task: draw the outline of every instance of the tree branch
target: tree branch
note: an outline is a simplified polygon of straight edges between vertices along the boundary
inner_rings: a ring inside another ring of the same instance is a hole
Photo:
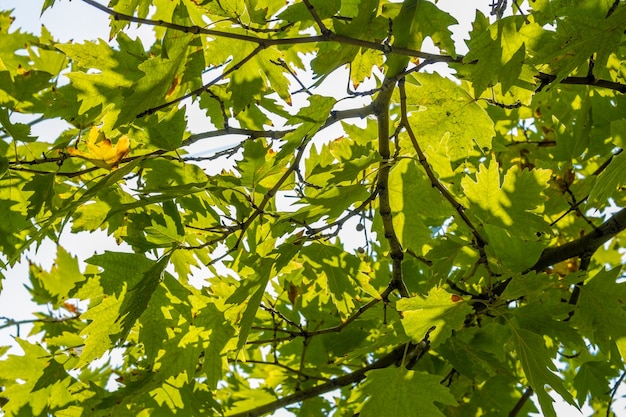
[[[222,80],[231,73],[238,70],[266,47],[261,44],[259,44],[256,48],[234,65],[206,84],[188,93],[157,106],[148,109],[140,113],[136,117],[138,118],[155,113],[157,111],[178,103],[186,99],[205,92],[211,86]],[[91,0],[82,0],[86,2]]]
[[[583,77],[567,77],[559,81],[560,84],[581,85],[586,85],[614,90],[623,94],[626,93],[626,84],[596,78],[592,75]],[[554,75],[540,72],[539,74],[535,76],[540,82],[540,86],[536,89],[537,93],[558,78]]]
[[[414,356],[418,357],[427,348],[427,344],[421,344],[408,343],[396,347],[388,354],[376,361],[351,373],[335,378],[327,382],[311,388],[303,390],[250,410],[238,413],[225,415],[228,417],[257,417],[284,407],[288,405],[309,399],[348,385],[359,382],[366,378],[366,373],[372,370],[386,368],[395,364],[400,364],[405,356]]]
[[[532,388],[528,387],[527,387],[522,396],[518,401],[513,408],[509,413],[509,417],[516,417],[530,397],[532,396],[533,392]]]
[[[35,319],[16,320],[6,317],[0,317],[0,320],[4,320],[6,322],[0,326],[0,330],[3,329],[14,326],[18,327],[24,324],[45,323],[61,323],[80,319],[80,314],[74,316],[54,318],[56,317],[50,317]]]
[[[310,2],[309,0],[302,0],[311,15],[319,28],[322,35],[329,35],[331,32],[325,25],[317,13],[314,7]]]
[[[603,244],[626,228],[626,207],[615,214],[603,224],[590,233],[580,238],[573,241],[557,247],[546,248],[543,252],[539,259],[529,270],[541,271],[552,265],[570,258],[585,256],[590,256]]]
[[[260,38],[255,36],[221,31],[212,29],[203,28],[199,26],[185,26],[159,20],[155,20],[140,18],[122,13],[117,12],[93,0],[81,0],[84,2],[110,15],[116,20],[128,21],[145,25],[162,27],[187,33],[198,34],[227,38],[256,43],[265,47],[271,46],[303,44],[321,42],[335,42],[377,50],[389,54],[394,54],[430,60],[434,62],[462,62],[464,55],[459,55],[455,58],[445,55],[430,53],[387,45],[381,43],[348,37],[331,32],[325,35],[288,38]]]
[[[392,274],[391,285],[397,289],[402,297],[409,297],[410,295],[403,280],[402,273],[402,262],[404,255],[402,248],[394,228],[388,188],[389,186],[389,175],[392,159],[391,161],[389,127],[389,107],[391,96],[394,90],[396,82],[395,79],[386,78],[374,103],[376,111],[375,112],[378,122],[378,141],[379,153],[381,157],[379,168],[377,186],[379,201],[379,210],[382,220],[384,232],[384,237],[388,240],[390,247],[390,254],[392,261]]]

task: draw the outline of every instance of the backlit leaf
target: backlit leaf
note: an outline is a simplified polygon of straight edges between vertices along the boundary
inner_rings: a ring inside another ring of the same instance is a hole
[[[129,144],[130,142],[127,136],[120,137],[114,146],[109,139],[105,137],[104,133],[100,131],[98,127],[93,126],[86,141],[87,151],[83,151],[73,147],[67,148],[67,152],[72,156],[76,156],[87,160],[97,166],[107,169],[112,169],[116,168],[123,158],[127,156],[130,151]]]

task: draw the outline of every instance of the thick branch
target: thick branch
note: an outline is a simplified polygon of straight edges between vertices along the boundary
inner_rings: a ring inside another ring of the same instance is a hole
[[[348,385],[362,381],[366,377],[366,373],[371,370],[386,368],[394,364],[399,364],[405,356],[412,356],[416,350],[421,349],[421,344],[417,344],[409,343],[400,345],[387,355],[369,365],[343,376],[335,378],[327,382],[311,388],[300,391],[272,402],[247,411],[229,415],[226,417],[256,417],[277,410],[286,406],[292,404],[309,399]]]
[[[209,131],[191,135],[183,142],[182,146],[188,146],[200,140],[215,137],[221,138],[226,135],[242,135],[247,136],[250,138],[263,138],[278,139],[293,131],[293,129],[279,131],[269,130],[256,130],[228,127],[213,131]]]
[[[565,260],[576,257],[590,256],[603,244],[626,228],[626,208],[619,211],[608,220],[592,232],[578,239],[560,246],[545,249],[537,262],[530,270],[541,271],[550,266]]]
[[[559,81],[560,84],[581,85],[586,85],[608,89],[620,92],[621,93],[626,93],[626,84],[602,79],[598,79],[591,75],[592,76],[578,77],[570,76]],[[549,74],[540,72],[536,77],[540,81],[540,85],[537,91],[540,91],[548,85],[556,80],[556,75]]]
[[[391,163],[389,128],[389,107],[391,96],[395,87],[396,80],[387,78],[384,81],[380,91],[374,103],[375,107],[375,113],[378,120],[378,139],[379,153],[381,157],[379,168],[377,186],[379,201],[379,209],[382,220],[384,232],[384,237],[388,240],[390,247],[390,254],[392,261],[392,276],[391,283],[399,292],[402,297],[409,297],[410,295],[403,280],[402,273],[402,262],[404,254],[393,225],[393,221],[389,195],[389,175]]]

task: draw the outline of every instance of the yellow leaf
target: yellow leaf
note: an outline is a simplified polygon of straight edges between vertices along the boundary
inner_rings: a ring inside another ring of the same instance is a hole
[[[87,147],[87,151],[82,151],[76,148],[68,148],[67,150],[70,155],[82,158],[91,162],[96,166],[111,170],[116,168],[122,159],[127,156],[130,150],[128,137],[125,135],[119,138],[116,144],[112,145],[111,141],[94,125],[90,131],[88,138],[86,142]]]

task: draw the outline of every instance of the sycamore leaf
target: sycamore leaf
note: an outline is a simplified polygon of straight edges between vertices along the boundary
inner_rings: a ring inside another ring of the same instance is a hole
[[[582,286],[577,310],[573,317],[575,322],[580,322],[579,326],[584,326],[587,330],[591,341],[599,346],[601,350],[607,353],[611,350],[613,344],[626,336],[626,311],[624,307],[626,300],[626,283],[616,281],[621,268],[615,268],[609,271],[603,269]],[[626,359],[626,352],[620,343],[622,357]]]
[[[74,289],[77,283],[86,280],[79,269],[77,259],[69,254],[62,246],[58,246],[56,259],[49,273],[46,271],[42,271],[37,268],[31,268],[32,279],[37,279],[42,287],[49,293],[51,299],[56,305],[60,304],[69,297],[70,292]]]
[[[33,195],[29,202],[28,213],[29,217],[39,214],[42,210],[51,209],[53,199],[56,195],[55,190],[55,174],[41,174],[33,177],[33,178],[29,183],[24,186],[23,190],[33,191]]]
[[[454,397],[446,387],[440,383],[441,377],[418,371],[407,370],[403,367],[390,367],[392,368],[368,371],[363,391],[370,396],[360,412],[360,417],[441,417],[445,416],[435,404],[435,402],[445,405],[456,405],[457,403]]]
[[[372,74],[373,68],[380,68],[383,63],[383,56],[381,52],[367,49],[368,50],[360,50],[350,64],[350,74],[353,88],[358,88],[361,83]]]
[[[562,16],[557,22],[559,30],[548,32],[549,36],[543,36],[532,61],[537,66],[544,72],[554,74],[558,82],[582,65],[586,69],[589,58],[592,54],[596,65],[604,66],[612,52],[621,42],[624,25],[626,21],[626,11],[622,8],[616,8],[614,13],[607,16],[607,12],[598,6],[591,8],[568,7],[561,10]]]
[[[550,177],[550,171],[541,169],[527,170],[520,171],[517,166],[511,167],[506,173],[502,182],[500,175],[499,165],[493,157],[488,166],[481,164],[474,180],[469,176],[464,176],[461,181],[465,195],[471,203],[470,208],[483,224],[489,224],[506,229],[511,235],[525,240],[536,239],[536,232],[550,232],[548,226],[541,216],[533,212],[542,204],[544,199],[542,192],[547,188]],[[515,223],[515,228],[511,227]]]
[[[585,403],[589,394],[593,395],[596,398],[608,398],[608,394],[612,391],[609,385],[610,380],[618,376],[618,371],[607,362],[599,361],[589,361],[582,364],[578,370],[573,382],[574,387],[576,388],[578,404],[582,407]]]
[[[485,111],[468,92],[450,80],[437,74],[418,73],[407,78],[406,90],[407,94],[407,104],[415,109],[409,117],[412,129],[421,142],[425,150],[431,147],[447,155],[452,162],[464,159],[469,156],[477,153],[476,147],[482,151],[490,149],[492,138],[495,134],[494,123]]]
[[[20,338],[16,338],[16,342],[25,354],[20,356],[13,354],[0,362],[0,378],[3,382],[3,389],[0,396],[10,399],[7,403],[2,405],[3,414],[9,416],[24,415],[24,413],[31,415],[41,415],[47,403],[49,392],[43,391],[35,393],[33,391],[38,382],[44,375],[46,369],[50,364],[47,351],[39,344],[32,343]],[[15,375],[19,375],[20,381],[16,380]]]
[[[120,310],[117,322],[121,324],[121,338],[125,338],[135,322],[147,308],[152,296],[162,279],[166,266],[168,265],[171,254],[171,251],[168,255],[164,256],[156,262],[147,270],[143,274],[140,281],[126,293],[122,304]]]
[[[231,296],[226,299],[226,303],[237,304],[242,304],[245,302],[246,306],[240,320],[240,326],[237,344],[237,348],[241,349],[244,347],[251,329],[253,321],[255,317],[270,278],[270,274],[275,270],[274,265],[274,260],[270,258],[259,258],[254,265],[254,273],[248,276]]]
[[[545,416],[552,417],[557,417],[553,405],[554,400],[548,393],[545,387],[547,384],[551,387],[565,400],[572,405],[576,406],[573,398],[571,394],[563,384],[563,382],[555,373],[557,370],[551,359],[552,356],[546,347],[543,337],[535,333],[525,329],[517,329],[513,332],[515,336],[514,341],[517,355],[529,385],[537,395],[540,406]]]
[[[506,93],[512,86],[523,86],[529,90],[534,90],[534,81],[522,70],[525,65],[526,50],[533,48],[538,41],[542,33],[542,27],[535,22],[525,20],[522,15],[505,17],[489,26],[489,19],[477,10],[471,39],[468,43],[470,51],[464,58],[464,62],[476,62],[469,70],[472,71],[472,79],[475,96],[479,96],[485,89],[498,83],[502,83],[502,92]]]
[[[613,157],[606,169],[598,176],[597,181],[592,190],[587,201],[588,205],[601,203],[602,204],[608,199],[617,195],[619,187],[622,187],[622,192],[626,182],[626,152],[621,152],[621,153]]]
[[[407,334],[412,337],[414,341],[420,342],[433,326],[436,328],[430,332],[431,345],[436,346],[452,335],[452,331],[462,327],[467,315],[472,313],[472,307],[462,298],[457,295],[449,293],[441,288],[433,288],[426,297],[419,296],[411,298],[404,298],[398,301],[396,305],[397,309],[402,312],[402,324]]]
[[[118,339],[118,335],[123,331],[122,324],[117,320],[120,315],[120,311],[126,292],[126,285],[125,285],[118,296],[112,295],[105,296],[99,304],[91,308],[81,315],[81,319],[90,320],[90,323],[81,331],[80,335],[86,337],[84,346],[80,354],[80,359],[75,368],[80,368],[89,364],[114,346]]]
[[[354,286],[354,281],[348,278],[357,274],[359,265],[356,258],[343,251],[339,247],[326,244],[321,244],[315,243],[302,249],[301,253],[306,261],[306,265],[312,269],[314,275],[318,277],[319,282],[325,293],[327,293],[333,301],[336,307],[342,316],[348,316],[355,306],[355,300],[356,292]]]
[[[114,146],[111,142],[98,127],[93,126],[86,141],[87,151],[82,151],[74,147],[67,148],[68,153],[72,156],[83,158],[91,162],[96,166],[110,170],[117,168],[118,164],[127,156],[130,151],[129,144],[129,138],[125,135],[119,138]]]
[[[540,256],[547,244],[544,242],[519,238],[512,236],[508,229],[485,223],[484,227],[489,244],[486,248],[489,254],[495,256],[498,264],[507,269],[518,272],[524,271],[533,266]]]
[[[0,126],[15,140],[26,142],[34,142],[37,138],[31,135],[31,130],[29,125],[21,123],[12,123],[9,118],[9,113],[8,109],[4,108],[0,108]]]
[[[389,175],[389,194],[394,226],[403,249],[410,249],[419,254],[427,252],[432,241],[432,230],[425,224],[432,224],[433,220],[437,222],[452,215],[452,207],[437,197],[438,192],[419,168],[416,162],[408,159],[404,159],[395,164]]]

